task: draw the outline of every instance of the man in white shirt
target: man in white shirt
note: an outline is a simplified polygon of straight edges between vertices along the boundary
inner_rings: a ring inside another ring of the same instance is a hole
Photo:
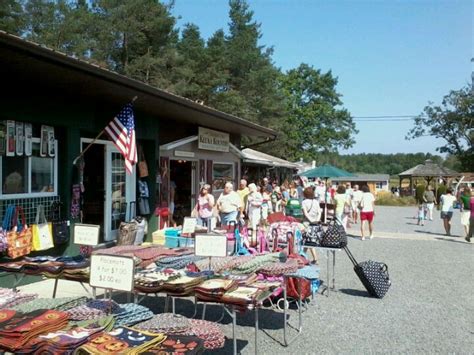
[[[241,198],[239,194],[233,190],[233,184],[230,182],[226,182],[223,193],[220,196],[217,201],[217,207],[219,211],[221,219],[221,225],[226,226],[232,221],[237,222],[237,218],[238,212],[241,207]]]
[[[360,189],[359,191],[359,186],[356,184],[353,189],[352,196],[352,203],[353,217],[353,221],[356,225],[359,212],[359,207],[360,203],[362,200],[363,193]]]

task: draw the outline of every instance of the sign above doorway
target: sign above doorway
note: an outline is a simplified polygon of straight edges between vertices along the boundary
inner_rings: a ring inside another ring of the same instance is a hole
[[[213,130],[201,127],[199,127],[198,147],[199,149],[224,152],[229,152],[230,137],[228,133]]]

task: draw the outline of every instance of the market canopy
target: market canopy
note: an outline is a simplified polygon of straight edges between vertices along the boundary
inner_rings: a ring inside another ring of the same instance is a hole
[[[325,164],[321,166],[307,171],[298,175],[310,178],[324,178],[324,179],[340,177],[350,177],[355,175],[344,170],[328,164]]]
[[[426,160],[424,164],[420,164],[416,166],[398,174],[400,178],[421,177],[425,178],[434,177],[453,177],[462,175],[453,170],[446,168],[432,162],[432,160]]]

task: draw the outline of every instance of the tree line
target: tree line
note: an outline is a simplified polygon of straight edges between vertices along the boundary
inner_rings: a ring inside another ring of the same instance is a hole
[[[262,35],[261,25],[253,19],[253,13],[245,0],[230,0],[228,29],[217,29],[208,40],[203,38],[197,25],[188,22],[181,28],[177,28],[177,18],[172,14],[173,2],[163,3],[157,0],[2,0],[0,4],[0,29],[76,57],[81,58],[154,86],[276,130],[279,134],[277,140],[257,148],[287,159],[310,158],[317,152],[351,147],[354,143],[355,125],[350,114],[344,107],[337,89],[337,78],[330,72],[324,72],[304,63],[293,69],[283,72],[272,60],[273,48],[259,43]],[[253,143],[247,140],[243,144]]]

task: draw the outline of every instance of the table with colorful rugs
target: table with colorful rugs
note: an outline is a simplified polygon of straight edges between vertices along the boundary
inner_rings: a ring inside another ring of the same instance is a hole
[[[200,354],[207,350],[214,350],[224,347],[225,337],[217,324],[207,321],[190,319],[180,316],[167,313],[156,315],[146,307],[132,303],[128,304],[118,304],[111,300],[88,299],[87,297],[46,299],[37,298],[36,294],[28,294],[0,288],[0,351],[11,352],[17,354],[42,354],[46,353],[59,354],[137,354],[141,353],[154,354]]]

